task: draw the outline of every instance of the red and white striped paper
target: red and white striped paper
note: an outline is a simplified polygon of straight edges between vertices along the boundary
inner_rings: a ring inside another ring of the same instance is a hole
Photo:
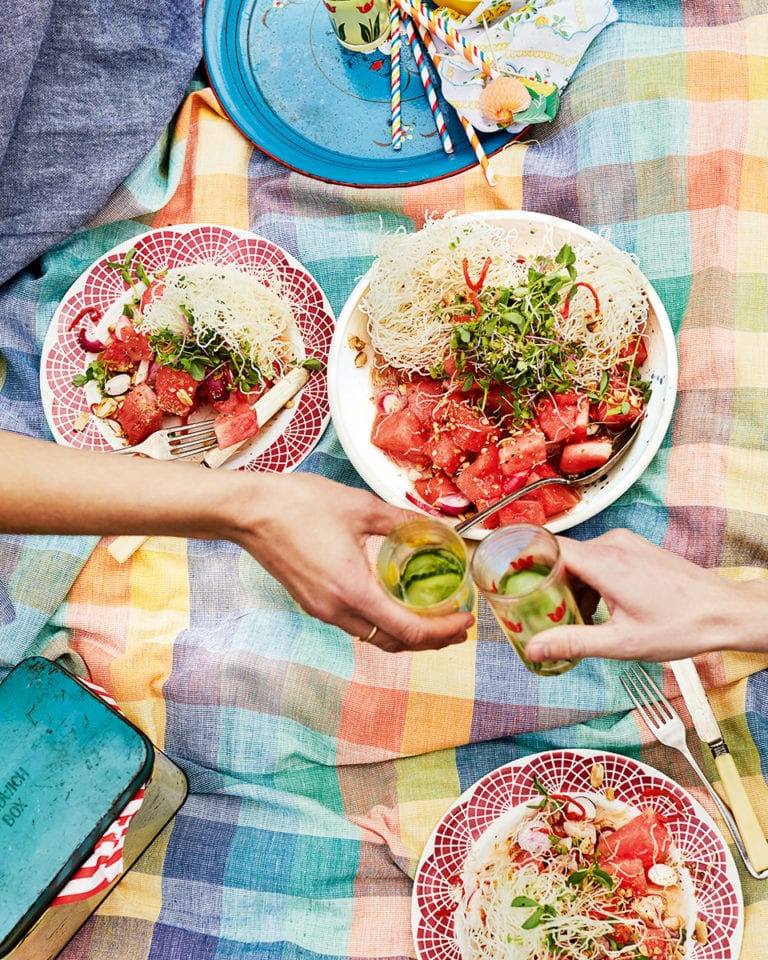
[[[92,854],[65,886],[51,904],[55,906],[85,900],[109,887],[123,872],[123,853],[125,837],[131,822],[143,802],[145,789],[143,785],[133,797],[96,845]],[[114,709],[121,713],[116,702],[100,687],[90,681],[80,678],[82,683]]]

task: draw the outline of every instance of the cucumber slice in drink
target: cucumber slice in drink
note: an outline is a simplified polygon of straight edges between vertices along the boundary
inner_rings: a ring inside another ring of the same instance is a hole
[[[464,574],[464,563],[451,551],[441,548],[426,548],[415,553],[408,559],[401,573],[399,585],[402,598],[408,604],[415,607],[425,607],[437,604],[451,596],[461,584]]]
[[[453,572],[426,577],[412,581],[405,591],[405,599],[408,604],[415,607],[425,607],[437,604],[451,596],[457,589],[461,582],[461,577]]]
[[[550,570],[542,568],[532,568],[516,571],[512,570],[502,577],[498,586],[498,593],[504,595],[511,595],[520,596],[537,589],[549,574]]]

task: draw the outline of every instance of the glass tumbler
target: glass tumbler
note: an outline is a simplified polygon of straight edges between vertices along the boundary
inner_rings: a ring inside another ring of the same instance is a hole
[[[574,659],[538,662],[530,661],[525,654],[526,644],[535,634],[558,625],[583,622],[564,570],[557,540],[549,531],[538,525],[522,523],[499,527],[478,545],[472,561],[471,572],[475,584],[488,601],[507,638],[527,668],[534,673],[546,676],[559,675],[574,667],[579,661]]]
[[[397,527],[385,538],[378,553],[377,570],[379,581],[387,592],[401,604],[421,614],[440,615],[460,610],[472,610],[474,593],[465,543],[446,522],[424,517],[411,520]]]

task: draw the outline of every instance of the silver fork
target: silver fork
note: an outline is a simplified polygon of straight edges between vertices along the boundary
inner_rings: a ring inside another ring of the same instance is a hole
[[[115,449],[111,452],[119,454],[132,454],[141,453],[158,460],[180,459],[204,453],[216,446],[217,442],[213,426],[214,420],[210,419],[159,430],[155,432],[139,444]]]
[[[720,797],[693,756],[687,744],[685,727],[681,718],[647,672],[638,665],[634,665],[622,674],[621,681],[631,700],[656,738],[663,744],[680,752],[685,758],[705,787],[727,825],[748,872],[757,879],[765,879],[768,875],[768,870],[760,872],[755,870],[746,851],[740,832],[729,808]]]

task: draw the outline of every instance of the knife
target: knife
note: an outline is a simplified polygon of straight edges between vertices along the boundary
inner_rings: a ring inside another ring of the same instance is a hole
[[[753,867],[758,874],[768,869],[768,845],[761,825],[748,797],[732,756],[725,741],[693,660],[688,658],[669,662],[700,740],[709,746],[720,777],[723,790]]]

